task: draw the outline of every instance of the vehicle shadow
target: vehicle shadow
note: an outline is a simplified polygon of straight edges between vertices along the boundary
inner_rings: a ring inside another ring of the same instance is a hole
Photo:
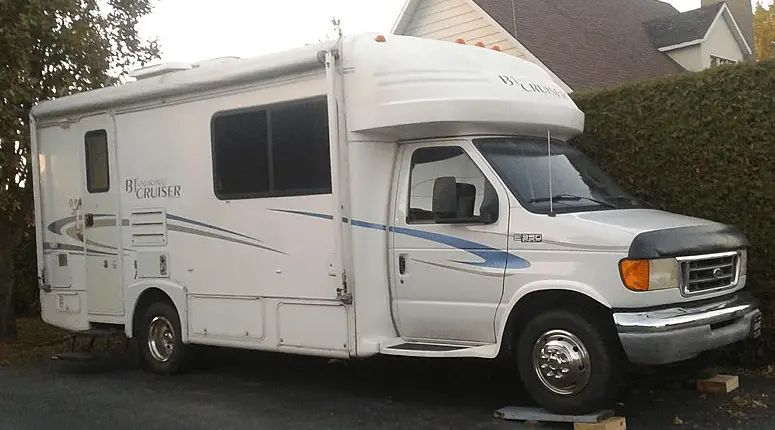
[[[449,408],[461,407],[480,410],[491,415],[494,410],[506,406],[535,406],[520,382],[515,368],[510,362],[478,359],[426,359],[382,356],[367,359],[345,360],[333,360],[325,358],[212,347],[197,347],[193,368],[185,375],[173,378],[162,378],[142,373],[133,344],[127,352],[117,351],[101,359],[68,366],[66,371],[82,376],[130,373],[136,378],[200,390],[220,390],[227,386],[232,394],[243,389],[248,392],[258,386],[272,387],[278,393],[304,393],[314,396],[335,396]],[[628,368],[616,411],[623,414],[636,404],[642,405],[650,399],[660,402],[679,392],[693,391],[696,378],[711,375],[712,356],[703,356],[676,365],[645,368]]]

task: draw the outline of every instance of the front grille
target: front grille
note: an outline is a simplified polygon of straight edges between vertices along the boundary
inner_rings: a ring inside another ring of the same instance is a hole
[[[726,253],[692,257],[687,257],[680,259],[682,282],[681,282],[684,295],[689,295],[719,290],[728,288],[732,288],[737,285],[740,256],[739,252],[730,252]]]

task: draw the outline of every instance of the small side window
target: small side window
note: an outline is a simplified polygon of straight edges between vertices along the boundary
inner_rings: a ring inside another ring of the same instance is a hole
[[[483,223],[487,224],[496,222],[499,211],[498,197],[492,185],[464,150],[458,146],[418,148],[412,155],[410,174],[409,207],[408,208],[407,223],[413,224],[422,223]]]
[[[102,193],[110,190],[109,164],[107,134],[105,130],[96,130],[85,133],[85,139],[86,177],[87,189],[89,193]]]

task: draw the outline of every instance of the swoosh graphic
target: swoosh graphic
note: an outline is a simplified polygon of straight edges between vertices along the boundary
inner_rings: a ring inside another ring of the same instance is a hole
[[[490,269],[499,269],[503,268],[507,270],[522,269],[530,267],[530,263],[524,259],[504,251],[500,250],[475,242],[451,236],[414,229],[399,227],[387,227],[386,225],[356,220],[352,220],[352,224],[355,226],[384,231],[389,231],[446,245],[470,253],[483,260],[482,262],[473,262],[454,260],[450,261],[471,266]],[[333,215],[303,211],[280,209],[269,209],[272,211],[300,215],[329,220],[333,220]],[[347,218],[343,218],[342,222],[347,222]]]
[[[168,231],[174,231],[231,242],[277,253],[287,255],[285,252],[266,246],[240,239],[232,238],[219,234],[210,232],[197,228],[167,224]],[[75,225],[69,225],[76,221],[76,216],[69,216],[50,223],[46,228],[54,234],[67,236],[79,242],[84,242],[84,238],[76,232]],[[168,214],[166,219],[194,226],[203,227],[230,234],[259,243],[264,243],[260,239],[202,222],[180,216]],[[116,226],[118,220],[115,214],[94,214],[95,219],[94,228]],[[86,240],[86,246],[91,245],[113,250],[117,250],[116,247],[95,242],[91,240]],[[107,255],[116,255],[112,253],[94,250],[88,247],[89,252],[99,253]],[[121,219],[121,226],[127,226],[131,224],[129,219]],[[82,248],[68,245],[70,251],[82,250]],[[59,249],[65,249],[61,244]],[[129,249],[124,252],[130,252],[133,250]]]
[[[259,242],[264,242],[260,240],[240,233],[239,233],[219,227],[199,221],[182,217],[177,215],[167,214],[167,218],[170,220],[183,222],[198,226],[212,229],[226,233],[229,233],[241,237]]]
[[[285,255],[289,255],[285,253],[285,252],[268,247],[268,246],[251,243],[243,240],[231,238],[225,236],[188,227],[173,225],[168,225],[168,230],[181,232],[199,236],[212,238],[226,241],[249,246],[273,252]]]

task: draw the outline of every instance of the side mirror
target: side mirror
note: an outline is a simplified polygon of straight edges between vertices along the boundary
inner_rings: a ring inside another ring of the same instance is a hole
[[[433,192],[432,209],[435,218],[445,218],[454,217],[457,212],[457,185],[455,177],[440,177],[434,180]]]

